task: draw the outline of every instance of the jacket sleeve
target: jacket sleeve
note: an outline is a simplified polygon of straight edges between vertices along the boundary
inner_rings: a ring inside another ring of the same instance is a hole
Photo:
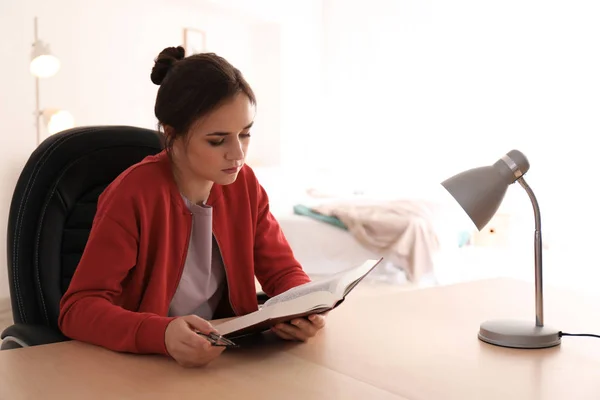
[[[136,264],[139,238],[136,227],[137,223],[131,202],[111,200],[98,204],[98,210],[86,245],[82,257],[69,286],[60,303],[59,326],[64,335],[73,339],[101,346],[116,351],[147,354],[167,354],[164,338],[167,325],[173,319],[153,314],[129,311],[116,304],[115,300],[121,295],[122,283]]]
[[[289,289],[311,281],[294,256],[293,252],[278,223],[270,210],[268,196],[263,187],[257,183],[257,198],[258,210],[255,234],[254,257],[256,276],[264,291],[270,298]]]

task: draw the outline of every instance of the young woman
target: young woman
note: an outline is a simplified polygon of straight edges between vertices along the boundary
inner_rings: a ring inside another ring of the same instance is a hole
[[[169,47],[159,54],[151,74],[151,81],[160,86],[154,110],[165,139],[165,150],[129,168],[107,187],[99,199],[94,222],[83,256],[60,305],[59,327],[67,337],[124,352],[166,354],[185,366],[205,365],[221,354],[223,347],[214,346],[195,332],[218,332],[207,320],[250,313],[258,309],[254,279],[256,275],[266,294],[272,296],[309,281],[293,254],[276,220],[270,212],[267,195],[248,166],[244,165],[256,104],[254,93],[239,71],[216,54],[198,54],[186,58],[182,47]],[[274,328],[276,334],[287,340],[306,340],[324,326],[324,316],[312,316],[307,319],[298,319]]]

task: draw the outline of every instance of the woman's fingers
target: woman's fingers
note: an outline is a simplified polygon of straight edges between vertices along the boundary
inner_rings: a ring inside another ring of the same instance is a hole
[[[314,314],[309,316],[309,320],[317,329],[321,329],[325,326],[326,318],[325,319],[326,314],[321,315],[317,314]]]
[[[276,327],[273,327],[271,330],[278,336],[283,339],[286,340],[296,340],[296,338],[295,337]]]
[[[289,323],[284,323],[278,324],[275,328],[289,336],[294,340],[298,340],[303,341],[307,340],[309,336],[306,332],[304,332],[302,328],[293,325]]]
[[[325,326],[325,315],[312,314],[307,318],[298,318],[294,319],[288,323],[280,323],[271,329],[282,338],[289,340],[296,340],[305,341],[317,334],[317,332]]]

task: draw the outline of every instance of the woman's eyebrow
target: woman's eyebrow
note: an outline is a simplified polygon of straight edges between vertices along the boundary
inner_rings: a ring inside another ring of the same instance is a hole
[[[232,134],[229,132],[213,132],[206,135],[209,136],[219,136],[221,137],[226,136]],[[254,122],[255,121],[253,121],[243,128],[243,130],[250,129],[252,126]]]

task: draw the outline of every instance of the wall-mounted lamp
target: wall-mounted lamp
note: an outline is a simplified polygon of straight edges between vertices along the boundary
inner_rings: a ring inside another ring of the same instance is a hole
[[[42,117],[47,128],[49,134],[54,134],[66,129],[68,129],[74,126],[74,118],[68,111],[55,109],[45,109],[42,113]]]
[[[60,62],[57,57],[51,54],[49,46],[40,40],[36,39],[33,45],[31,57],[30,70],[31,74],[39,78],[45,78],[53,76],[57,73],[60,68]]]
[[[35,78],[35,86],[36,108],[34,114],[36,121],[37,144],[41,143],[40,119],[43,119],[48,130],[48,133],[53,134],[74,126],[74,117],[66,110],[48,109],[40,110],[39,81],[40,78],[48,78],[54,76],[60,68],[60,62],[57,57],[51,54],[49,45],[38,39],[38,35],[37,16],[34,19],[34,41],[32,45],[32,49],[30,67],[30,72]]]

